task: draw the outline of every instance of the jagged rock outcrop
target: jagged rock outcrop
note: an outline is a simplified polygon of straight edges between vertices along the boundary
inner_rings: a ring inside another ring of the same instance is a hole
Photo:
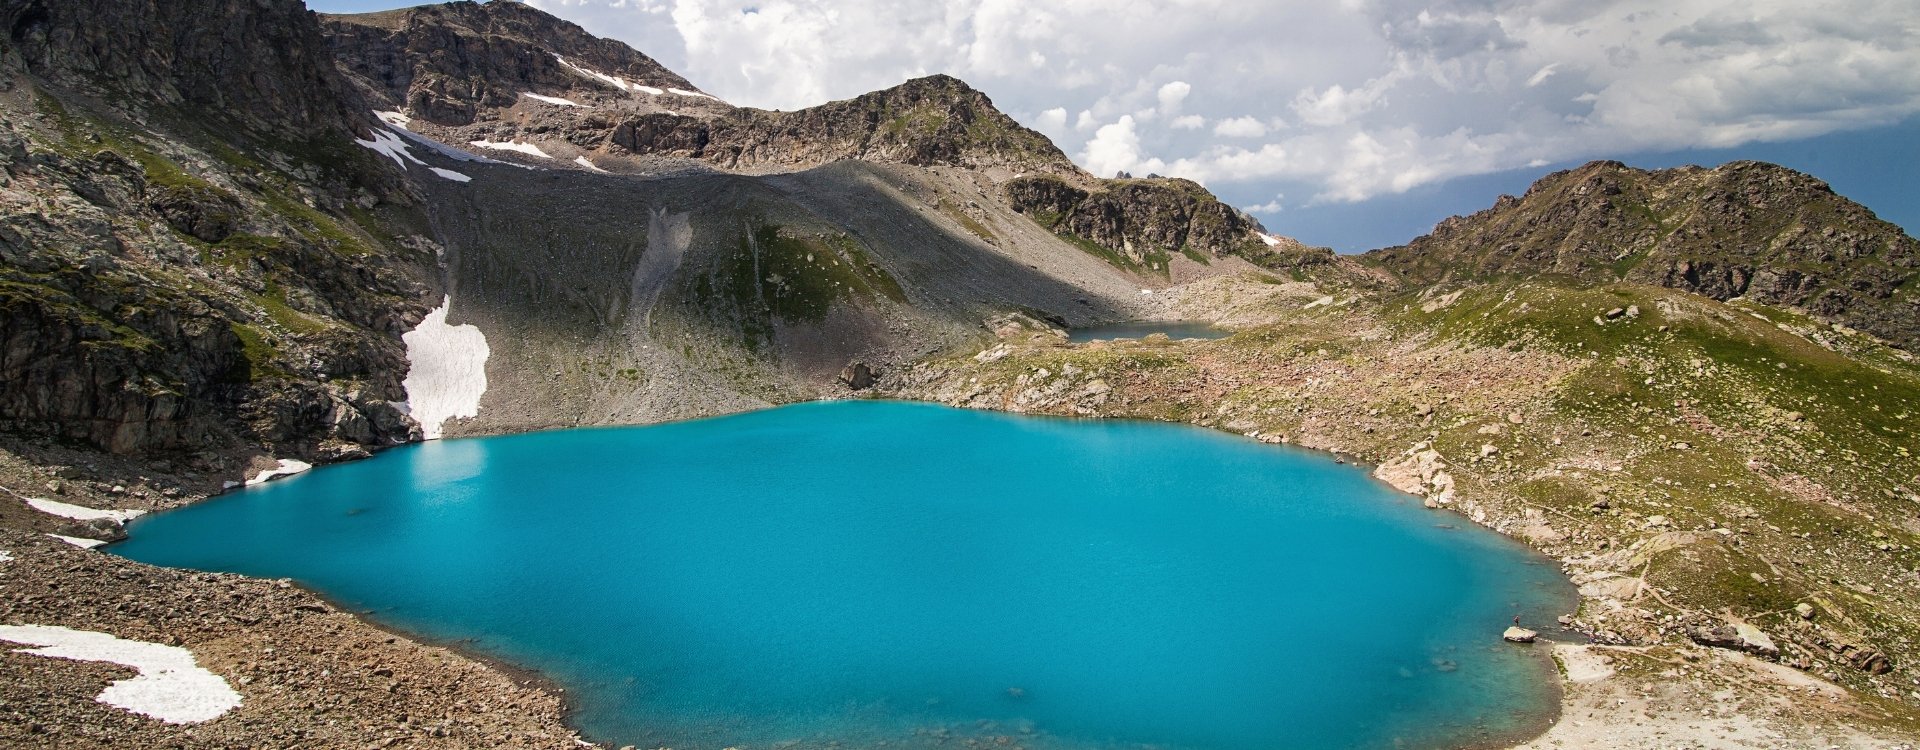
[[[1643,172],[1609,160],[1545,176],[1519,198],[1503,196],[1491,209],[1441,222],[1433,232],[1406,245],[1372,252],[1368,257],[1418,285],[1501,276],[1552,274],[1589,282],[1621,280],[1683,289],[1722,300],[1743,296],[1766,304],[1802,308],[1827,321],[1844,323],[1912,349],[1920,340],[1920,242],[1808,175],[1775,165],[1743,160],[1712,169],[1693,167]]]
[[[454,2],[373,13],[322,16],[329,45],[343,72],[360,84],[377,105],[442,125],[469,125],[484,112],[514,107],[528,92],[569,98],[603,110],[620,105],[655,112],[654,97],[632,95],[631,86],[692,91],[696,87],[649,57],[619,42],[595,37],[576,25],[517,2]],[[674,108],[700,104],[699,97],[672,96]],[[597,112],[590,118],[604,129],[610,122]],[[592,76],[593,71],[624,82],[624,86]],[[715,101],[711,106],[728,109]]]
[[[1136,265],[1162,268],[1173,254],[1186,253],[1212,258],[1239,256],[1271,268],[1303,268],[1333,263],[1335,257],[1329,248],[1312,248],[1289,239],[1267,235],[1257,221],[1223,203],[1197,183],[1180,178],[1122,179],[1097,181],[1098,187],[1090,191],[1052,176],[1033,176],[1009,180],[1004,189],[1013,207],[1054,232],[1089,243],[1112,252]]]

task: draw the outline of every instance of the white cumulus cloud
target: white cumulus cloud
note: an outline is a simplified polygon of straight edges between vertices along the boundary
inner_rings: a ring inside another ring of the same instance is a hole
[[[1136,119],[1131,115],[1122,115],[1116,122],[1100,127],[1081,153],[1081,164],[1095,175],[1110,177],[1120,171],[1135,172],[1143,174],[1164,170],[1165,162],[1143,153],[1141,141],[1136,130]]]
[[[1213,131],[1215,135],[1233,138],[1257,138],[1267,134],[1267,126],[1259,120],[1250,116],[1241,116],[1220,121],[1214,126]]]

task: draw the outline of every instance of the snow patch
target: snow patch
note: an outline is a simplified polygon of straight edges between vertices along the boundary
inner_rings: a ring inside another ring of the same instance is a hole
[[[403,382],[411,414],[420,424],[426,439],[440,439],[444,421],[450,418],[467,418],[477,416],[480,400],[487,387],[485,367],[490,351],[484,335],[478,327],[470,324],[450,325],[446,323],[451,300],[448,295],[442,305],[429,313],[416,328],[402,335],[407,351],[409,370]]]
[[[589,170],[606,174],[607,170],[600,168],[585,156],[579,156],[575,158],[574,163]]]
[[[455,171],[437,167],[429,167],[430,171],[439,176],[446,179],[463,183],[471,181],[471,177],[462,173]]]
[[[102,510],[40,498],[25,498],[25,502],[32,507],[44,513],[80,521],[87,521],[101,519],[109,519],[117,523],[123,523],[135,517],[142,515],[147,511],[134,509],[122,510]]]
[[[488,140],[475,140],[468,143],[474,146],[487,149],[513,151],[541,158],[553,158],[536,145],[529,143],[511,142],[499,142]]]
[[[14,559],[8,551],[4,550],[0,550],[0,563],[10,562]]]
[[[1281,241],[1279,237],[1256,231],[1255,234],[1267,246],[1272,247],[1280,245]]]
[[[668,87],[667,91],[674,94],[682,96],[707,98],[719,101],[717,97],[700,92]]]
[[[588,108],[590,107],[571,100],[559,97],[546,96],[529,92],[522,92],[522,96],[546,103],[561,106]]]
[[[409,152],[405,142],[397,133],[390,131],[376,131],[371,141],[355,138],[355,143],[380,153],[394,160],[403,170],[407,168],[408,161],[425,166],[425,164]]]
[[[311,464],[302,461],[291,459],[279,459],[277,468],[262,470],[252,479],[246,481],[245,486],[254,486],[282,476],[290,476],[308,471],[313,468]]]
[[[410,117],[398,111],[382,111],[376,110],[372,112],[378,118],[389,125],[404,130],[407,128],[411,121]]]
[[[564,66],[581,75],[596,79],[625,92],[636,92],[656,96],[661,95],[669,91],[610,75],[578,65],[557,54],[554,57]],[[708,96],[695,92],[686,92],[686,95],[701,96]],[[673,89],[674,93],[684,93],[679,90]]]
[[[47,536],[57,539],[79,548],[86,549],[90,549],[101,546],[107,543],[106,541],[49,533]]]
[[[241,705],[241,697],[225,679],[197,665],[193,653],[184,648],[140,641],[121,639],[110,634],[44,625],[0,625],[0,640],[37,647],[15,652],[52,658],[120,664],[140,671],[137,677],[114,681],[94,699],[101,703],[174,724],[194,724],[214,719]]]

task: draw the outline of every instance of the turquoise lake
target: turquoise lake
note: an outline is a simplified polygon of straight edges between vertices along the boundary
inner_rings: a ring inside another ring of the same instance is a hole
[[[1190,748],[1194,750],[1334,749],[1480,745],[1542,729],[1555,710],[1558,687],[1542,647],[1505,644],[1499,635],[1516,614],[1536,628],[1571,610],[1575,592],[1550,561],[1454,515],[1438,513],[1326,455],[1259,443],[1221,432],[1157,423],[1031,418],[898,402],[823,402],[661,426],[558,431],[411,445],[137,520],[112,552],[152,564],[295,579],[378,622],[538,670],[566,688],[574,722],[588,737],[611,744],[696,750],[852,747]]]

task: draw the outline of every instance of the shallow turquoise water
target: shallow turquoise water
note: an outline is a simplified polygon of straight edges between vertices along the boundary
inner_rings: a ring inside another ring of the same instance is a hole
[[[1004,747],[1157,747],[1232,750],[1375,748],[1465,743],[1536,728],[1553,707],[1551,674],[1534,651],[1498,639],[1517,612],[1530,624],[1547,623],[1571,605],[1573,592],[1554,566],[1506,539],[1420,507],[1349,465],[1216,432],[1154,423],[1026,418],[906,403],[844,402],[800,405],[717,419],[639,428],[573,430],[412,445],[139,520],[114,552],[148,563],[296,579],[382,622],[540,669],[567,687],[579,727],[596,740],[684,750],[827,746],[964,747],[967,739]]]
[[[1131,321],[1069,330],[1068,335],[1070,344],[1121,339],[1141,339],[1156,333],[1164,334],[1175,340],[1191,338],[1204,339],[1217,339],[1231,335],[1231,331],[1200,322]]]

